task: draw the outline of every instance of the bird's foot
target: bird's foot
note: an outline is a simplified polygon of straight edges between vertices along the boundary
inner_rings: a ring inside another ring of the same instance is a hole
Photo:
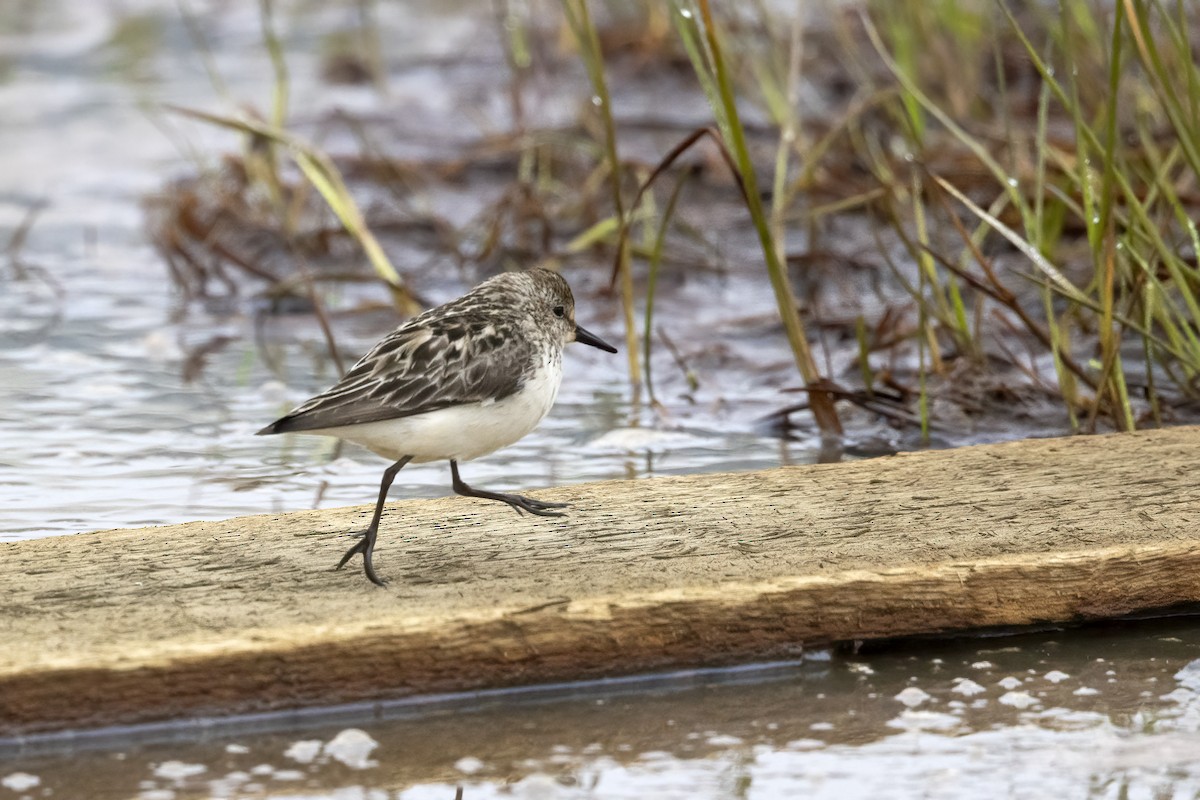
[[[494,498],[510,505],[519,513],[526,511],[534,515],[560,517],[566,513],[550,510],[570,507],[565,503],[557,503],[538,500],[517,494],[505,493],[495,493]]]
[[[356,533],[361,539],[350,547],[343,556],[335,568],[339,570],[354,556],[361,553],[363,557],[364,569],[367,578],[373,583],[379,586],[386,586],[385,582],[377,574],[374,569],[372,557],[376,538],[376,531],[368,530]]]
[[[452,488],[458,495],[505,502],[520,514],[527,511],[532,514],[540,516],[566,516],[561,512],[554,511],[550,509],[567,508],[569,504],[544,501],[538,500],[513,493],[505,493],[473,488],[460,479],[456,460],[451,460]]]

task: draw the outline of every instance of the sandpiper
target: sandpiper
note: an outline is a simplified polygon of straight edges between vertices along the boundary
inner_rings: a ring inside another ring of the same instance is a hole
[[[371,523],[337,565],[338,570],[357,553],[363,554],[365,576],[377,585],[385,585],[373,568],[372,557],[383,508],[394,477],[407,464],[449,459],[453,490],[460,495],[503,501],[519,512],[559,517],[565,504],[544,502],[519,495],[472,488],[459,477],[458,462],[480,457],[519,440],[535,428],[554,403],[562,379],[562,355],[565,344],[575,340],[615,354],[616,348],[576,324],[572,291],[563,276],[545,269],[498,274],[455,300],[425,312],[398,327],[379,342],[334,385],[259,431],[258,435],[294,432],[332,436],[355,442],[394,462],[385,470]]]

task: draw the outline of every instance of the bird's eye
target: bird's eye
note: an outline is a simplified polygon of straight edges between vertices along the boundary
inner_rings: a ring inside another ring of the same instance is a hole
[[[564,306],[559,305],[554,307],[553,310],[554,315],[559,318],[563,318],[565,314],[565,310]]]

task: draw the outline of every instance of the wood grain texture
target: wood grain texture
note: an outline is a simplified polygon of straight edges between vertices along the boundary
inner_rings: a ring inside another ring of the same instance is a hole
[[[379,590],[354,569],[330,571],[348,543],[344,532],[363,527],[371,509],[363,507],[85,534],[0,544],[0,734],[273,709],[751,661],[793,654],[804,646],[835,641],[1105,617],[1200,601],[1200,428],[1176,428],[1130,434],[1027,441],[840,464],[584,485],[533,494],[574,506],[566,519],[519,517],[503,505],[461,498],[391,503],[382,526],[375,566],[392,584]]]

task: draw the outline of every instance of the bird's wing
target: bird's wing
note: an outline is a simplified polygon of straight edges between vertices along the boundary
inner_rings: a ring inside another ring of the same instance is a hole
[[[533,348],[527,339],[481,315],[465,314],[450,320],[419,317],[393,331],[368,352],[337,383],[262,430],[258,434],[307,431],[400,418],[467,403],[502,399],[520,390]]]

